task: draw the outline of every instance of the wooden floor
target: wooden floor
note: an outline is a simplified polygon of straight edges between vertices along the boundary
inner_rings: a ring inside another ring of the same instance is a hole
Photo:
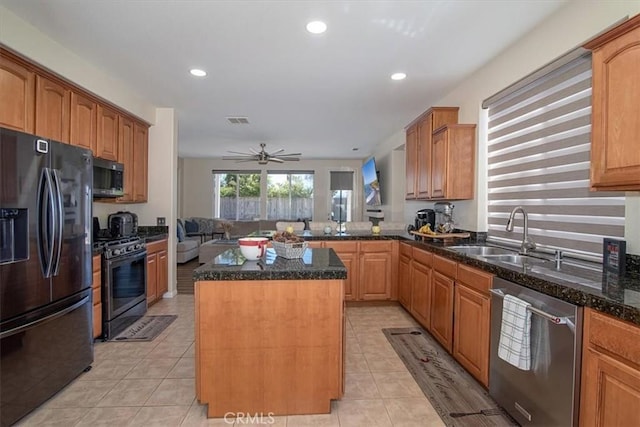
[[[192,275],[195,268],[199,267],[198,257],[184,264],[177,264],[177,292],[180,294],[194,294],[193,279]]]

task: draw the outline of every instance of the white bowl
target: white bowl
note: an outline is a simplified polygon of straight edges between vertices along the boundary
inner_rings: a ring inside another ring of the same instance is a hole
[[[242,254],[247,260],[257,260],[264,256],[269,239],[264,237],[247,237],[238,239],[238,243]]]

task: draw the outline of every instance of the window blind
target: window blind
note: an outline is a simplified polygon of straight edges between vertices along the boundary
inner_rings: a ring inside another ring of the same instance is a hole
[[[354,172],[350,171],[330,171],[330,190],[334,191],[337,190],[353,190],[353,178]]]
[[[520,213],[516,214],[514,232],[506,232],[506,224],[513,207],[522,206],[528,213],[529,233],[540,249],[563,250],[578,257],[596,260],[602,260],[602,237],[622,237],[624,233],[624,192],[589,192],[591,112],[591,57],[587,54],[563,64],[549,73],[506,95],[491,97],[488,106],[488,238],[494,242],[518,245],[521,241],[523,220]]]

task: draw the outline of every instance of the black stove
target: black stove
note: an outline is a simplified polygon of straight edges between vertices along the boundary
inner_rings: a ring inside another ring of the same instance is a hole
[[[94,238],[93,250],[101,250],[104,259],[110,259],[128,255],[133,255],[146,250],[146,245],[143,239],[136,236],[132,236],[123,238],[100,237]]]

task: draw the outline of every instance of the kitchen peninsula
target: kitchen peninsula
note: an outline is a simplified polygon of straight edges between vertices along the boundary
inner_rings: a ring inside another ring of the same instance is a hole
[[[245,261],[238,248],[232,248],[194,271],[195,293],[196,396],[200,403],[208,405],[208,417],[223,417],[229,413],[257,414],[262,416],[325,413],[330,413],[330,401],[342,397],[344,384],[344,282],[347,276],[346,268],[331,248],[308,248],[301,259],[286,259],[276,256],[271,248],[260,261]]]

